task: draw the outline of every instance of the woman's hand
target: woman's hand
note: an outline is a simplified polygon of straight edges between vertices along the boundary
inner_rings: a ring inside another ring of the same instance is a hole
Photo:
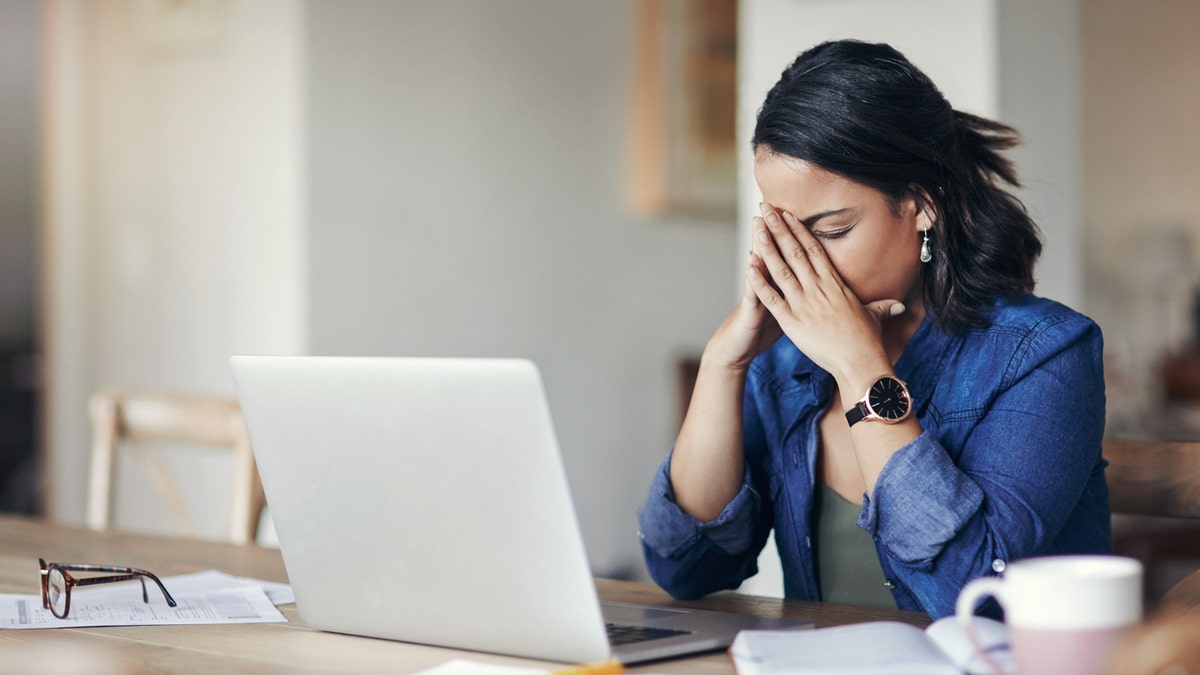
[[[869,382],[890,367],[881,337],[881,320],[905,309],[898,299],[879,300],[864,306],[841,278],[819,241],[790,213],[778,211],[769,204],[762,204],[763,216],[754,218],[752,260],[747,269],[747,280],[757,299],[796,346],[819,366],[833,374],[840,384],[856,385],[864,380]]]

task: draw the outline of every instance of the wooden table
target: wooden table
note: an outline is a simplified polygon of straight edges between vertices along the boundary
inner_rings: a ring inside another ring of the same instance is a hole
[[[48,670],[41,666],[56,660],[95,668],[91,672],[174,673],[220,672],[281,673],[370,672],[411,673],[460,657],[484,662],[552,668],[562,666],[500,656],[316,631],[305,626],[293,604],[281,607],[288,624],[205,625],[0,631],[0,661],[3,672],[23,672],[19,664],[30,663],[28,670]],[[0,593],[39,594],[37,557],[53,561],[133,566],[148,569],[163,577],[214,568],[239,576],[286,582],[287,578],[278,550],[124,533],[103,533],[10,516],[0,516]],[[926,614],[718,593],[699,601],[675,601],[653,585],[597,579],[599,593],[603,599],[663,606],[678,606],[812,620],[820,627],[887,619],[925,626],[930,622]],[[733,673],[727,654],[720,652],[639,666],[630,672],[689,673]]]

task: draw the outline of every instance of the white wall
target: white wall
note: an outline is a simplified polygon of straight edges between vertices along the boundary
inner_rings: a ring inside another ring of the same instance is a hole
[[[304,307],[301,121],[302,7],[292,0],[203,4],[216,13],[191,14],[192,6],[112,0],[93,2],[59,0],[48,3],[46,283],[47,317],[45,344],[49,392],[46,427],[49,456],[49,514],[70,522],[81,521],[88,442],[86,399],[95,388],[109,386],[148,387],[233,395],[226,359],[236,352],[296,352],[304,349]],[[228,484],[229,462],[201,458],[174,464],[190,488],[184,499],[215,512],[202,531],[215,536],[225,520],[220,486]],[[157,505],[131,486],[146,481],[122,468],[116,509],[125,526],[167,530]]]
[[[600,574],[643,573],[634,514],[676,431],[675,358],[699,350],[735,300],[726,271],[735,263],[735,227],[727,222],[658,222],[630,212],[629,182],[636,3],[546,0],[411,2],[376,1],[308,4],[309,80],[306,103],[309,121],[310,344],[314,352],[347,354],[527,356],[541,365],[593,566]]]
[[[997,118],[1017,128],[1024,142],[1011,153],[1024,186],[1017,193],[1043,232],[1044,252],[1037,270],[1037,293],[1084,311],[1083,132],[1081,42],[1079,20],[1079,0],[997,0],[996,5],[997,22],[998,78],[996,82]]]
[[[662,221],[638,216],[628,208],[635,2],[505,1],[301,3],[284,0],[212,3],[227,10],[215,19],[147,15],[144,10],[170,3],[52,1],[50,26],[57,33],[48,173],[52,267],[48,349],[53,382],[50,397],[52,515],[67,521],[81,520],[87,431],[84,404],[98,385],[133,385],[232,393],[226,359],[235,352],[528,356],[542,366],[593,564],[600,574],[642,574],[634,513],[676,430],[675,358],[698,351],[734,300],[725,272],[735,261],[733,223]],[[209,533],[223,524],[222,466],[176,464],[195,488],[187,499],[210,506]],[[127,527],[168,528],[128,486],[140,481],[126,472],[118,508]]]

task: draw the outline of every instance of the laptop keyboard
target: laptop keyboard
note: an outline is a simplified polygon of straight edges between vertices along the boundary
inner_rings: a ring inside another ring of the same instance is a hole
[[[606,627],[611,645],[616,646],[688,634],[689,631],[660,628],[644,626],[624,625],[611,623],[607,623]]]

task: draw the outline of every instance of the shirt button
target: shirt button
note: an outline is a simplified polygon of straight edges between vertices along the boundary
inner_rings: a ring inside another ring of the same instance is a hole
[[[1006,562],[1003,560],[998,558],[992,561],[991,567],[994,572],[998,573],[1002,573],[1006,568]]]
[[[889,579],[885,579],[883,586],[887,589],[891,590],[896,588],[895,584]]]
[[[811,549],[811,538],[808,536],[806,536],[806,547]]]

